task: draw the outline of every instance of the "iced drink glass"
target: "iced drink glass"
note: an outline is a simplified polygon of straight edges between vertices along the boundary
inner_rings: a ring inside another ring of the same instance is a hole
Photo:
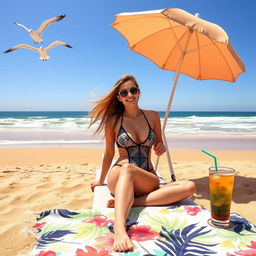
[[[230,226],[230,211],[234,181],[235,170],[231,168],[225,167],[219,167],[217,173],[214,166],[209,169],[209,181],[210,193],[211,215],[211,224],[218,227],[222,228],[226,228]]]

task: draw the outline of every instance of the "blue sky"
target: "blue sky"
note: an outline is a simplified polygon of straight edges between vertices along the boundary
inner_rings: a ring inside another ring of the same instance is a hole
[[[49,26],[43,35],[44,47],[56,40],[60,40],[72,45],[73,49],[60,46],[49,51],[50,60],[44,62],[39,59],[36,52],[25,49],[21,49],[5,54],[0,54],[0,111],[26,111],[49,110],[78,111],[91,109],[88,102],[97,99],[97,95],[102,95],[124,74],[131,73],[136,77],[140,85],[142,93],[140,104],[141,108],[148,109],[165,110],[171,89],[174,72],[162,70],[146,58],[128,49],[127,41],[109,25],[114,21],[116,13],[169,8],[181,8],[193,14],[200,13],[200,17],[221,26],[228,34],[233,46],[243,61],[246,67],[246,72],[241,74],[235,83],[213,80],[199,81],[184,75],[180,76],[173,103],[172,110],[181,111],[187,110],[256,111],[256,34],[254,30],[256,23],[255,15],[256,5],[256,0],[207,0],[170,0],[131,0],[127,1],[113,0],[104,1],[100,0],[89,1],[79,0],[70,1],[66,0],[46,0],[42,2],[13,0],[12,5],[7,1],[2,1],[0,12],[0,28],[1,32],[0,51],[3,52],[15,45],[22,43],[35,45],[25,30],[13,24],[14,20],[32,28],[38,28],[42,21],[48,18],[62,14],[66,14],[66,18]]]

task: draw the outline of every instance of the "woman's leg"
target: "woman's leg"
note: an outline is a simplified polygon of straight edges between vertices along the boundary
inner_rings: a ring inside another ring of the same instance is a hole
[[[167,205],[181,200],[191,196],[195,193],[196,189],[195,183],[191,181],[177,181],[179,182],[175,182],[168,184],[164,185],[157,189],[149,193],[135,198],[132,206],[150,206]],[[108,207],[114,207],[115,205],[115,200],[109,200],[108,205]]]
[[[132,206],[150,206],[167,205],[181,200],[187,198],[191,196],[195,193],[196,189],[195,183],[191,181],[180,181],[168,184],[162,186],[158,189],[151,192],[149,194],[140,196],[135,198]]]
[[[130,164],[124,164],[122,167],[114,166],[108,176],[108,186],[111,193],[115,194],[115,218],[114,231],[115,235],[113,247],[115,251],[123,251],[132,250],[134,246],[133,245],[126,232],[126,220],[129,213],[130,209],[134,202],[134,196],[141,196],[149,193],[159,187],[159,181],[157,176],[151,173],[147,172],[140,168]]]

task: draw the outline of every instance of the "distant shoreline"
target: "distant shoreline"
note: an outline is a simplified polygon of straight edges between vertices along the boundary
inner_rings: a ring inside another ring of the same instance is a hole
[[[104,138],[103,134],[92,136],[97,124],[89,128],[90,118],[86,117],[87,112],[83,111],[41,111],[35,111],[3,112],[0,112],[0,148],[8,148],[21,147],[26,148],[31,147],[35,148],[46,147],[52,147],[69,148],[73,147],[86,148],[104,148]],[[165,131],[169,147],[176,150],[196,149],[206,148],[210,149],[231,150],[256,150],[256,112],[228,112],[202,111],[198,112],[192,111],[173,111],[170,114]],[[165,112],[158,112],[163,123]]]
[[[29,132],[25,130],[24,132],[13,132],[9,129],[8,133],[3,133],[0,128],[1,139],[0,142],[0,148],[72,148],[104,148],[105,144],[103,135],[92,136],[82,132],[73,134],[70,132],[63,131],[51,132],[53,131],[40,132],[42,131],[34,132]],[[166,136],[168,144],[170,150],[200,150],[204,148],[210,150],[256,150],[256,136],[242,136],[227,134],[223,135],[219,134],[214,134],[204,135],[200,134],[194,135],[188,135],[184,134],[180,135],[168,135]],[[69,136],[64,140],[62,135]],[[13,139],[7,141],[7,137]]]

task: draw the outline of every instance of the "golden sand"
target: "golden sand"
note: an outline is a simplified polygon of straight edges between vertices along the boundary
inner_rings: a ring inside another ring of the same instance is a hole
[[[36,242],[32,235],[21,231],[28,226],[32,226],[35,220],[33,213],[38,213],[45,210],[55,208],[77,209],[91,208],[93,195],[89,185],[94,178],[96,169],[100,168],[103,150],[99,149],[69,148],[27,148],[13,149],[10,148],[6,149],[0,149],[0,180],[1,184],[0,191],[0,256],[13,256],[25,254],[33,248]],[[234,168],[237,172],[235,179],[235,187],[231,211],[239,214],[255,224],[256,220],[255,209],[256,211],[256,200],[255,196],[256,186],[256,151],[212,151],[218,157],[219,165],[230,167]],[[174,151],[172,155],[173,166],[178,180],[193,180],[197,186],[197,192],[193,198],[196,203],[204,207],[209,209],[209,205],[208,168],[213,164],[212,159],[198,151]],[[162,156],[159,167],[160,173],[167,181],[169,178],[169,173],[166,158]]]

